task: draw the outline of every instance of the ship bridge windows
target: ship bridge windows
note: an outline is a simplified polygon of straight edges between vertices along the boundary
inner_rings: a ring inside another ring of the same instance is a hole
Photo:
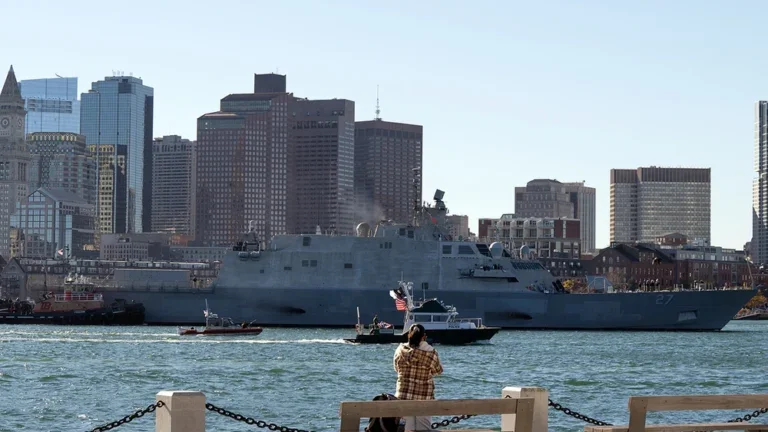
[[[392,247],[392,242],[382,242],[384,243],[380,243],[380,248],[385,249],[391,249]]]
[[[479,243],[477,243],[476,246],[480,254],[488,257],[492,257],[492,256],[489,249],[487,244]]]
[[[445,255],[451,255],[452,253],[452,245],[443,245],[442,248],[442,253]]]
[[[317,260],[302,260],[302,267],[317,267]]]
[[[351,269],[353,268],[353,264],[351,263],[345,263],[344,266],[345,269]]]
[[[407,235],[407,237],[413,239],[414,237],[414,231],[412,230],[408,230]]]
[[[459,245],[458,249],[458,253],[461,255],[474,255],[475,253],[471,246],[467,245]]]
[[[398,234],[401,236],[405,236],[406,235],[406,231],[405,228],[401,228],[398,230]]]
[[[311,237],[304,236],[302,240],[302,245],[305,247],[307,247],[311,245]]]

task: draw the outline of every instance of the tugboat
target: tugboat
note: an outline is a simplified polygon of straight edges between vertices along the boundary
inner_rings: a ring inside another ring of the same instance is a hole
[[[360,324],[360,316],[358,307],[358,322],[356,326],[356,338],[344,340],[356,344],[379,344],[402,343],[407,341],[407,330],[413,324],[417,323],[423,325],[427,334],[427,341],[431,344],[460,345],[489,340],[499,331],[500,327],[487,327],[483,325],[481,318],[458,318],[458,313],[455,307],[445,305],[437,299],[425,299],[415,304],[412,295],[413,283],[400,281],[397,289],[390,291],[390,295],[395,301],[397,309],[405,311],[405,316],[403,330],[398,334],[390,324],[378,322],[367,328]]]
[[[77,325],[142,325],[144,321],[144,306],[140,303],[128,302],[122,299],[116,299],[111,305],[105,305],[102,294],[95,292],[95,285],[82,275],[75,275],[69,274],[65,280],[63,293],[56,294],[52,292],[45,293],[40,297],[39,301],[11,299],[0,299],[0,324],[54,324]]]
[[[260,327],[255,325],[253,321],[250,323],[243,323],[239,325],[235,324],[231,318],[227,317],[220,317],[216,314],[210,311],[207,300],[206,301],[206,308],[204,311],[205,325],[201,330],[194,327],[187,328],[179,327],[178,332],[180,336],[189,335],[259,335],[264,330]]]

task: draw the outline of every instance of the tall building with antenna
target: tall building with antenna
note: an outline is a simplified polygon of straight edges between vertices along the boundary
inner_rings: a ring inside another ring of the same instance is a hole
[[[356,217],[359,222],[365,221],[371,223],[384,219],[403,223],[410,222],[415,214],[414,208],[420,204],[422,195],[423,127],[419,125],[393,122],[382,120],[377,85],[377,100],[374,120],[356,122],[355,126],[354,171]]]

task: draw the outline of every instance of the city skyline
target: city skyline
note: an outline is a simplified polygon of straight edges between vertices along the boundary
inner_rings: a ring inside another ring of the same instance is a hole
[[[59,19],[92,22],[91,27],[75,27],[66,36],[69,49],[34,57],[24,53],[34,49],[44,50],[46,38],[32,34],[25,44],[7,49],[8,63],[14,63],[22,79],[59,75],[77,76],[82,83],[97,81],[117,68],[141,77],[158,91],[154,137],[173,134],[194,139],[196,119],[226,94],[251,91],[254,73],[274,71],[290,75],[292,92],[312,99],[345,98],[356,102],[357,121],[373,119],[379,84],[382,118],[389,121],[421,124],[429,132],[424,145],[423,199],[429,201],[435,188],[446,191],[445,201],[453,212],[470,215],[470,227],[476,228],[478,218],[493,217],[514,210],[514,193],[503,185],[518,185],[537,177],[582,181],[597,189],[597,248],[609,245],[609,169],[637,166],[712,167],[712,243],[738,249],[751,238],[751,200],[754,102],[768,97],[768,88],[759,77],[768,60],[746,52],[758,37],[759,17],[768,7],[758,1],[732,8],[690,2],[607,5],[595,2],[549,5],[493,3],[493,15],[485,8],[469,11],[452,4],[425,3],[415,6],[410,16],[401,17],[396,6],[345,3],[340,15],[307,2],[301,8],[272,4],[258,8],[266,33],[280,32],[282,27],[270,17],[290,16],[300,30],[259,49],[259,56],[244,57],[226,40],[255,41],[256,36],[235,25],[228,36],[212,30],[234,17],[230,10],[204,10],[195,4],[185,8],[139,1],[136,8],[122,12],[128,17],[158,23],[171,19],[187,21],[190,25],[172,33],[161,26],[150,26],[144,33],[100,40],[91,35],[109,30],[109,22],[97,18],[106,11],[83,2],[39,16],[41,25],[55,25]],[[310,35],[320,33],[349,43],[296,57]],[[401,20],[403,31],[383,27],[374,32],[363,16],[376,16],[381,20]],[[343,58],[355,52],[377,52],[366,61],[327,62],[329,53]],[[525,156],[547,158],[543,165],[524,164]],[[24,32],[23,21],[7,23],[7,31]],[[256,5],[241,4],[237,17],[254,12]],[[455,175],[463,167],[483,171],[483,175]],[[324,26],[327,19],[348,23],[344,29]],[[193,61],[196,66],[181,73],[176,64]],[[197,62],[200,48],[211,47],[204,62]],[[24,13],[24,4],[11,4],[9,13]],[[106,54],[90,58],[76,54],[91,50]],[[123,43],[126,49],[114,51],[114,43]],[[172,64],[166,53],[178,53]],[[653,32],[647,32],[647,22],[653,22]],[[465,59],[456,63],[458,51]]]

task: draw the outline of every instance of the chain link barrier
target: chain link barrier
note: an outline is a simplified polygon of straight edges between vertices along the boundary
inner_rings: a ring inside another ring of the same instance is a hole
[[[208,410],[233,419],[237,421],[243,422],[249,425],[254,425],[259,428],[268,429],[272,431],[289,432],[312,432],[306,430],[291,428],[284,426],[280,426],[273,423],[268,423],[264,421],[255,419],[238,414],[216,406],[210,403],[206,403],[204,407]]]
[[[101,432],[108,431],[130,422],[147,414],[155,411],[156,409],[165,405],[165,402],[159,401],[150,405],[146,408],[137,411],[119,420],[108,423],[102,426],[96,427],[88,432]]]
[[[204,407],[208,410],[244,423],[264,429],[268,429],[272,431],[289,432],[313,432],[311,431],[288,427],[266,422],[241,415],[216,406],[210,403],[206,403]],[[156,409],[165,405],[163,401],[159,401],[118,420],[95,428],[87,432],[102,432],[110,430],[132,421],[156,410]],[[613,426],[613,424],[591,418],[576,411],[548,399],[548,406],[567,415],[590,424],[601,426]],[[432,430],[458,423],[464,420],[474,417],[476,415],[462,415],[436,422],[431,423]],[[727,423],[736,423],[747,422],[763,414],[768,413],[768,408],[762,408],[744,416],[735,418],[727,421]],[[512,398],[508,394],[505,398]]]
[[[612,424],[591,418],[576,411],[565,407],[548,399],[548,406],[551,407],[557,411],[560,411],[567,415],[575,418],[582,421],[599,426],[613,426]]]
[[[762,414],[768,413],[768,408],[763,408],[759,410],[755,410],[754,412],[750,414],[746,414],[746,415],[742,417],[738,417],[734,419],[726,421],[729,423],[736,423],[747,422],[754,418],[755,418]]]

